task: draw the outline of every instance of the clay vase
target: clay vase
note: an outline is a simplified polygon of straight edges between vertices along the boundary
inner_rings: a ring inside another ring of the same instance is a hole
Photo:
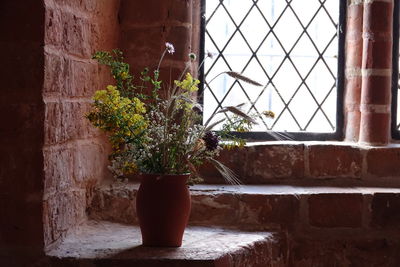
[[[141,178],[141,183],[137,194],[136,203],[137,214],[142,236],[142,244],[146,246],[171,247],[180,247],[182,243],[183,234],[189,218],[191,206],[190,192],[186,183],[190,174],[178,175],[168,175],[144,174]]]

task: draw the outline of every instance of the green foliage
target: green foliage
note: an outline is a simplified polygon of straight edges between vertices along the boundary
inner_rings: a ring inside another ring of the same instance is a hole
[[[174,54],[174,48],[172,44],[166,42],[166,48],[162,55],[157,68],[152,71],[146,67],[140,74],[139,80],[135,82],[128,63],[124,63],[122,51],[117,50],[96,52],[93,57],[101,64],[108,66],[115,81],[115,86],[109,85],[106,90],[99,90],[94,94],[92,108],[87,117],[92,124],[106,133],[114,149],[110,157],[111,164],[110,169],[117,178],[132,173],[181,174],[191,172],[195,178],[197,174],[197,167],[205,161],[211,161],[229,182],[238,182],[233,173],[225,166],[214,159],[222,148],[219,141],[230,139],[233,145],[244,145],[246,141],[232,136],[229,132],[236,131],[249,131],[254,120],[236,107],[225,107],[222,112],[235,114],[223,125],[220,137],[209,131],[223,120],[208,125],[211,118],[205,125],[201,125],[201,115],[199,115],[199,104],[193,99],[198,89],[199,80],[195,78],[185,70],[180,77],[185,77],[165,86],[162,98],[159,93],[163,82],[159,78],[159,68],[166,53]],[[248,79],[241,75],[235,75],[240,79]],[[195,56],[191,55],[189,60],[195,60]]]

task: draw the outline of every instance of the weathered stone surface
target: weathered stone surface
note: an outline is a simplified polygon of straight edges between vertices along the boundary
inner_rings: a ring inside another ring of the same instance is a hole
[[[93,62],[89,61],[85,61],[69,60],[68,64],[68,68],[65,75],[66,79],[64,86],[60,88],[63,96],[68,97],[92,97],[95,91],[100,89],[99,86],[99,76],[103,74],[99,72],[98,65]]]
[[[372,148],[367,151],[366,162],[367,160],[367,173],[376,177],[398,177],[400,174],[399,161],[400,163],[400,149],[393,147],[383,147],[381,148]]]
[[[208,225],[212,224],[217,225],[233,225],[237,223],[237,219],[240,213],[239,198],[234,198],[231,193],[225,192],[214,192],[210,194],[204,194],[200,191],[201,192],[192,191],[191,195],[192,203],[192,209],[190,219],[190,223],[197,225]]]
[[[51,244],[61,239],[66,236],[68,230],[72,230],[77,225],[86,220],[86,193],[84,189],[79,190],[75,189],[70,191],[58,192],[51,195],[45,196],[46,198],[43,205],[44,219],[44,235],[46,244]]]
[[[49,253],[55,266],[75,266],[80,263],[92,264],[94,266],[196,266],[227,266],[231,267],[282,266],[285,260],[285,256],[280,249],[279,236],[268,232],[242,232],[217,228],[195,227],[188,227],[185,232],[182,248],[162,248],[142,247],[139,227],[128,226],[104,222],[91,222],[76,230],[74,234],[69,235],[59,247]],[[280,253],[274,253],[275,246]]]
[[[67,12],[62,13],[63,32],[62,41],[62,46],[65,51],[70,54],[85,58],[90,58],[91,54],[90,44],[88,41],[90,30],[90,22],[87,18],[80,17],[75,14]]]
[[[74,186],[73,176],[72,172],[73,168],[73,149],[65,147],[62,147],[58,149],[47,149],[43,151],[44,163],[44,176],[48,177],[45,181],[45,192],[51,192],[62,191]]]
[[[103,136],[86,118],[85,116],[90,110],[90,103],[87,101],[59,101],[55,102],[46,102],[45,122],[46,144],[53,145],[79,139],[94,139]]]
[[[286,227],[294,224],[299,221],[299,213],[300,199],[296,196],[292,194],[286,195],[264,195],[244,194],[240,196],[239,204],[240,206],[239,222],[243,225],[248,224],[259,224],[264,225],[267,227]]]
[[[310,225],[318,227],[361,227],[362,223],[363,205],[363,196],[360,194],[321,194],[319,195],[311,195],[308,200],[308,209]]]
[[[219,155],[216,159],[225,165],[229,168],[242,180],[245,174],[245,166],[247,162],[247,150],[244,148],[235,148],[231,149],[222,150]],[[216,169],[213,164],[209,163],[210,162],[205,162],[199,169],[200,176],[205,180],[205,183],[215,183],[219,184],[224,183],[224,179],[220,173]]]
[[[376,194],[382,194],[382,196],[391,196],[392,191],[400,195],[400,190],[393,188],[388,189],[382,188],[354,187],[350,188],[330,187],[312,187],[296,186],[262,185],[253,186],[249,185],[238,186],[212,185],[196,185],[190,187],[192,199],[192,209],[189,224],[207,226],[211,225],[232,226],[242,229],[254,230],[269,229],[289,229],[301,225],[307,229],[324,228],[328,230],[334,228],[362,228],[362,217],[371,217],[370,210],[363,208],[369,205],[369,199]],[[90,218],[98,220],[107,220],[122,223],[133,224],[137,223],[135,211],[135,199],[139,184],[125,183],[113,184],[96,188],[90,208]],[[392,198],[394,202],[396,198]]]
[[[334,146],[332,145],[309,145],[307,147],[309,155],[309,161],[310,175],[317,178],[332,177],[345,177],[358,178],[361,176],[362,162],[362,158],[360,148],[351,146],[341,145]]]
[[[361,237],[354,239],[343,236],[327,236],[323,239],[307,238],[299,238],[292,244],[288,267],[289,266],[354,266],[360,267],[369,266],[398,266],[400,263],[400,258],[398,252],[400,245],[399,241],[394,238],[387,239],[387,238],[368,237],[368,233],[364,232]]]
[[[45,64],[44,71],[45,75],[44,86],[44,94],[48,96],[59,96],[61,91],[65,90],[70,86],[66,83],[67,75],[67,71],[69,68],[69,61],[60,55],[54,54],[47,52],[45,55]]]
[[[95,189],[92,201],[90,204],[88,211],[90,218],[96,220],[104,220],[128,224],[138,224],[136,213],[136,196],[138,188],[138,184],[120,184],[118,185],[102,186],[102,187]]]
[[[272,145],[259,145],[246,147],[247,156],[244,174],[246,182],[255,183],[271,179],[288,178],[286,177],[296,178],[304,176],[304,144],[286,144],[276,145],[270,144]],[[238,166],[243,166],[241,162],[237,162]]]
[[[110,50],[117,47],[118,35],[118,27],[117,16],[119,4],[118,0],[97,1],[87,0],[45,0],[45,23],[41,25],[45,32],[42,41],[42,48],[44,43],[45,71],[43,95],[39,95],[45,105],[44,126],[45,135],[44,166],[45,197],[44,208],[45,247],[61,240],[65,235],[68,229],[72,229],[86,219],[86,202],[91,200],[93,188],[99,179],[107,179],[107,156],[109,148],[103,135],[88,122],[84,115],[90,110],[90,98],[94,91],[110,83],[109,69],[99,66],[91,57],[93,52],[99,50]]]

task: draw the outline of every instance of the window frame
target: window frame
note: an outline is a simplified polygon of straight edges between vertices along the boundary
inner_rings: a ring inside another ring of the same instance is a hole
[[[287,132],[272,131],[270,132],[280,134],[287,136],[295,141],[317,141],[338,140],[342,140],[344,135],[344,111],[343,109],[344,105],[343,100],[344,102],[345,60],[345,45],[346,23],[347,0],[339,0],[339,17],[337,33],[338,31],[338,63],[336,85],[337,92],[336,111],[336,125],[335,132],[330,133],[308,132]],[[205,16],[206,8],[206,0],[201,0],[200,35],[200,51],[199,62],[203,62],[205,56],[206,14]],[[235,136],[249,140],[260,141],[269,141],[276,140],[276,134],[272,135],[267,131],[259,132],[231,132]],[[200,78],[198,102],[203,105],[204,101],[203,97],[205,72],[204,71],[204,65],[202,65],[199,70],[199,76]]]
[[[397,102],[399,81],[399,37],[400,39],[399,32],[399,28],[400,24],[399,19],[400,19],[399,14],[399,1],[394,1],[393,22],[393,37],[392,60],[392,94],[391,113],[392,111],[391,118],[391,133],[392,139],[400,140],[400,129],[397,129],[397,112],[399,103]]]

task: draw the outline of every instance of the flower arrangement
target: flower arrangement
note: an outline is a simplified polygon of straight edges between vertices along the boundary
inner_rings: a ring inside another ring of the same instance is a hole
[[[112,149],[109,168],[116,177],[122,177],[126,175],[138,173],[155,174],[178,174],[191,173],[193,177],[197,177],[197,167],[205,161],[210,161],[230,183],[236,183],[237,179],[231,170],[215,159],[222,148],[222,140],[231,139],[229,146],[245,144],[244,140],[230,136],[230,130],[248,131],[255,122],[254,118],[241,111],[240,106],[231,106],[225,107],[218,112],[231,113],[229,120],[222,119],[211,123],[212,117],[203,126],[202,121],[202,107],[195,100],[198,89],[199,80],[195,78],[185,70],[180,77],[171,84],[165,85],[159,78],[159,71],[161,63],[167,53],[173,54],[175,50],[172,44],[167,43],[157,68],[152,72],[147,68],[141,72],[138,82],[134,83],[134,78],[130,73],[130,66],[123,61],[123,54],[118,49],[111,52],[98,52],[92,57],[100,63],[109,67],[117,85],[108,85],[105,90],[96,91],[93,98],[92,110],[86,116],[92,124],[107,133]],[[224,73],[242,81],[260,85],[254,81],[235,72],[224,72]],[[222,131],[217,133],[212,131],[215,126],[223,122]],[[196,56],[192,53],[188,56],[192,61],[196,60]]]

